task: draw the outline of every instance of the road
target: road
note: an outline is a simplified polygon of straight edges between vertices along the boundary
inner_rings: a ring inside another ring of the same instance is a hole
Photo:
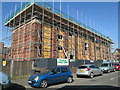
[[[97,76],[92,79],[85,77],[83,77],[77,78],[75,74],[74,75],[74,82],[70,83],[62,83],[51,85],[47,88],[45,89],[50,90],[48,89],[56,90],[54,89],[61,90],[65,89],[74,90],[72,89],[79,90],[103,90],[101,89],[106,90],[120,90],[120,71],[115,71],[117,72],[113,72],[109,74],[105,74],[102,76]],[[17,87],[21,86],[20,87],[20,88],[24,87],[25,90],[43,90],[40,88],[34,88],[30,87],[27,83],[27,80],[18,80],[20,81],[15,81],[13,82],[17,84],[15,85],[19,85]],[[17,90],[16,88],[15,90]],[[22,90],[21,88],[20,90]]]

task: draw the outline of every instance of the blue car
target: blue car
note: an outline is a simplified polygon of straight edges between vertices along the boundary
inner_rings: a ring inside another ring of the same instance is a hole
[[[1,88],[6,88],[10,86],[11,82],[10,76],[2,72],[0,72],[0,89],[1,90]]]
[[[71,72],[69,68],[67,67],[54,67],[50,69],[47,71],[47,72],[35,74],[29,77],[28,82],[28,84],[32,87],[38,87],[45,88],[49,85],[47,84],[52,84],[61,82],[65,82],[65,81],[69,83],[71,83],[73,81],[73,77]]]

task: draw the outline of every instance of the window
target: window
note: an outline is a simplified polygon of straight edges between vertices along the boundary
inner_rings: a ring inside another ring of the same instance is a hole
[[[69,33],[69,36],[72,36],[72,33]]]
[[[85,50],[87,50],[87,47],[85,47]]]
[[[61,68],[62,72],[63,73],[64,73],[68,71],[68,68],[63,67]]]
[[[100,50],[100,47],[96,47],[97,50]]]
[[[101,65],[102,67],[107,66],[109,66],[109,64],[107,63],[105,63]]]
[[[119,65],[119,63],[115,63],[114,65],[117,66],[115,65]]]
[[[57,29],[58,30],[59,30],[58,26]]]
[[[62,50],[62,46],[58,46],[58,50]]]
[[[85,42],[85,50],[87,50],[88,46],[87,42],[86,44]]]
[[[66,54],[65,57],[66,58],[67,58]]]
[[[60,73],[60,68],[55,68],[51,71],[55,74]]]
[[[63,39],[63,36],[62,35],[58,35],[58,39]]]
[[[93,36],[92,38],[92,42],[94,42],[95,38]]]
[[[73,59],[74,55],[70,55],[70,59]]]
[[[95,67],[94,65],[92,65],[88,67],[92,68],[96,68]]]
[[[87,66],[80,66],[79,69],[83,69],[87,68]]]

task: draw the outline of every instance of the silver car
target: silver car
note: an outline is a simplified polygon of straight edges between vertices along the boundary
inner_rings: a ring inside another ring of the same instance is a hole
[[[1,90],[1,88],[5,88],[9,87],[11,82],[10,77],[6,74],[2,72],[0,72],[0,89]]]
[[[109,72],[115,71],[114,63],[112,62],[103,62],[100,67],[103,71],[104,72],[111,73]]]
[[[86,64],[88,65],[82,65],[77,69],[76,73],[77,77],[82,76],[89,76],[91,78],[95,77],[93,76],[96,75],[101,75],[102,76],[103,75],[103,71],[98,67],[96,67],[96,66],[92,64],[93,65],[89,64]]]

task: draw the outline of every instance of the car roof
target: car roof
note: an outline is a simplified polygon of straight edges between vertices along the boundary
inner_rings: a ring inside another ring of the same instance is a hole
[[[113,63],[116,64],[120,64],[120,63]]]
[[[2,72],[0,72],[0,75],[3,76],[10,76]]]
[[[55,68],[62,68],[60,67],[69,68],[66,66],[58,66],[56,67],[52,67]]]
[[[115,63],[113,62],[101,62],[104,63]]]
[[[85,64],[83,65],[79,65],[82,66],[90,66],[95,64]]]

